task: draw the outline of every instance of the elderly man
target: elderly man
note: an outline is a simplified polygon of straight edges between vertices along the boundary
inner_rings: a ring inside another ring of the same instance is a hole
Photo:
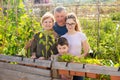
[[[54,11],[54,16],[56,21],[53,28],[56,33],[60,36],[65,34],[67,31],[65,23],[66,13],[67,15],[66,10],[64,7],[59,6],[55,8]]]

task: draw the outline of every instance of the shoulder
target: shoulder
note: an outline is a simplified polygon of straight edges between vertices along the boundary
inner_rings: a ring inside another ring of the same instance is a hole
[[[85,33],[81,32],[77,32],[76,34],[80,36],[86,36]]]
[[[77,34],[81,39],[83,41],[87,39],[86,35],[82,32],[77,32]]]
[[[62,37],[67,37],[67,33],[61,36]]]
[[[53,30],[53,34],[55,38],[58,38],[59,37],[58,34],[54,31]]]
[[[35,33],[34,38],[36,39],[42,37],[44,35],[42,31],[38,31],[40,32]]]
[[[41,32],[37,32],[34,34],[34,38],[38,36],[40,33]]]

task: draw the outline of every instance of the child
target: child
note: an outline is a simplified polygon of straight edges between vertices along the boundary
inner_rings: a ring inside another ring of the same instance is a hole
[[[58,54],[57,55],[53,55],[51,56],[51,60],[56,61],[58,60],[58,57],[64,54],[68,53],[68,52],[69,47],[67,39],[63,37],[61,37],[58,39],[57,46]],[[65,75],[61,75],[61,80],[72,80],[70,79],[71,77]]]
[[[56,55],[52,55],[51,59],[55,61],[57,61],[57,57],[62,55],[68,52],[68,47],[69,49],[68,45],[69,47],[67,39],[63,37],[60,37],[57,42],[57,46],[58,54]]]
[[[49,59],[51,55],[51,54],[56,53],[57,53],[57,51],[54,46],[55,40],[57,36],[55,32],[53,31],[54,19],[53,15],[50,13],[48,12],[44,14],[41,19],[41,23],[43,28],[43,30],[34,35],[34,38],[31,44],[30,50],[31,54],[31,58],[44,59]]]
[[[69,45],[69,49],[68,52],[72,54],[71,55],[79,57],[79,58],[84,57],[88,55],[88,52],[90,49],[89,43],[88,43],[86,35],[83,33],[79,27],[80,27],[79,21],[76,15],[74,14],[76,13],[69,13],[68,15],[67,13],[66,20],[66,27],[68,31],[67,33],[62,36],[63,37],[64,37],[68,40],[70,47]],[[74,76],[73,80],[83,80],[83,77],[81,76]]]

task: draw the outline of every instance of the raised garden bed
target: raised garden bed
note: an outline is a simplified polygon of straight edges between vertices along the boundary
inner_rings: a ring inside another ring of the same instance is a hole
[[[11,56],[0,55],[0,73],[3,73],[0,75],[0,79],[3,80],[33,80],[59,80],[59,78],[54,76],[53,74],[55,74],[61,75],[61,74],[73,76],[83,76],[91,78],[95,78],[99,79],[100,78],[100,74],[109,75],[110,75],[111,80],[120,80],[120,73],[119,68],[103,66],[90,64],[71,63],[63,62],[56,62],[48,60],[36,60],[28,58],[17,57]],[[54,70],[56,70],[56,73],[54,73],[53,69]]]

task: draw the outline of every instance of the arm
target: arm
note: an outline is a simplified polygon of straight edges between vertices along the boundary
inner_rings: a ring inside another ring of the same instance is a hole
[[[83,50],[83,54],[79,57],[83,57],[87,56],[87,55],[89,51],[90,47],[87,41],[88,40],[86,40],[82,42]]]
[[[36,58],[36,52],[37,42],[35,38],[35,36],[32,42],[31,41],[30,52],[31,58]]]

